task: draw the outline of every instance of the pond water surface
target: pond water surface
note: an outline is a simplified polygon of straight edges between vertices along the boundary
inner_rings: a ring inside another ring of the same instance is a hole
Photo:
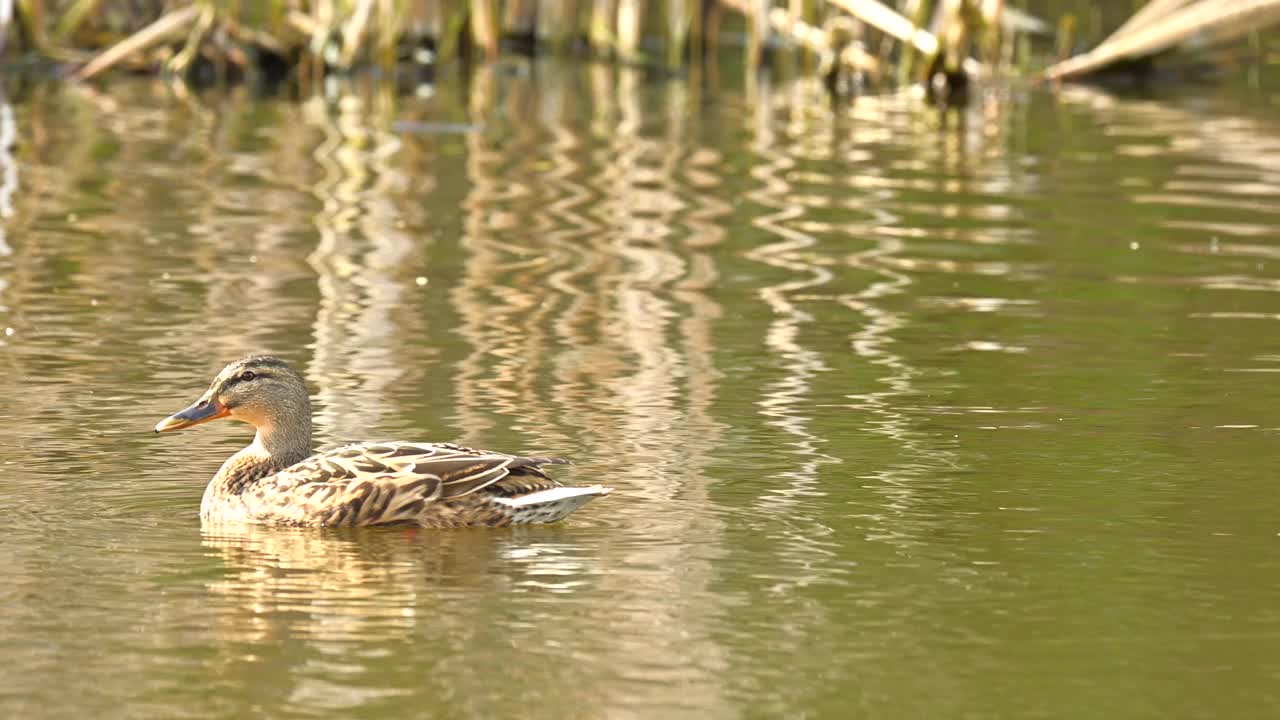
[[[1280,710],[1280,233],[1280,93],[1224,85],[1124,99],[1093,90],[988,91],[965,111],[944,116],[906,95],[870,97],[833,110],[809,83],[727,76],[650,81],[637,71],[510,62],[463,78],[446,73],[429,94],[337,82],[322,97],[253,99],[246,91],[182,95],[153,80],[118,80],[96,89],[45,83],[11,88],[0,122],[18,141],[0,160],[0,712],[4,717],[1071,718],[1265,717]],[[153,424],[196,398],[224,362],[251,351],[272,351],[298,364],[313,389],[321,442],[367,439],[437,440],[573,458],[558,478],[616,488],[558,526],[468,531],[202,531],[197,512],[204,483],[251,432],[229,422],[157,438]]]

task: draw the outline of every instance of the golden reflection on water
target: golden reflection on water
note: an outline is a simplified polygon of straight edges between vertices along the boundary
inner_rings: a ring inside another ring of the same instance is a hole
[[[804,347],[798,340],[802,324],[813,322],[813,318],[792,300],[792,295],[802,293],[812,296],[831,281],[832,272],[814,261],[805,251],[816,245],[818,240],[808,233],[793,229],[787,222],[804,216],[805,209],[789,200],[791,191],[785,176],[795,163],[780,141],[773,121],[780,108],[793,107],[793,122],[803,123],[804,105],[789,105],[797,98],[789,97],[780,103],[772,98],[773,84],[763,80],[754,86],[762,112],[756,114],[754,150],[761,159],[751,174],[760,186],[751,199],[775,212],[755,217],[753,223],[778,240],[763,244],[748,253],[748,258],[791,272],[797,279],[760,288],[760,297],[773,312],[774,318],[765,336],[765,345],[781,359],[786,376],[763,390],[760,404],[766,417],[796,438],[791,451],[800,457],[797,468],[779,475],[780,486],[760,501],[764,506],[786,509],[792,499],[802,496],[822,495],[815,482],[820,464],[839,460],[819,452],[820,439],[810,431],[808,413],[801,408],[808,402],[809,384],[815,374],[828,370],[820,353]],[[796,553],[802,556],[816,548],[806,547]],[[810,578],[801,577],[798,582],[810,582]]]
[[[320,300],[312,326],[313,357],[306,374],[319,389],[317,418],[331,440],[340,441],[362,438],[372,427],[383,427],[396,415],[386,396],[387,389],[410,375],[398,346],[401,342],[425,336],[428,317],[405,309],[421,286],[413,269],[422,244],[408,232],[396,199],[413,183],[393,160],[402,144],[389,130],[393,106],[387,87],[363,94],[349,88],[332,97],[313,97],[302,106],[306,125],[317,128],[322,138],[312,154],[324,175],[311,187],[321,207],[314,220],[320,241],[308,260],[317,277]]]

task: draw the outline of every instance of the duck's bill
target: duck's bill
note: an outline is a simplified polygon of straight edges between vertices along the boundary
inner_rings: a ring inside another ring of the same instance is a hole
[[[212,400],[199,402],[159,422],[155,427],[156,433],[178,430],[190,427],[229,415],[229,410],[219,402]]]

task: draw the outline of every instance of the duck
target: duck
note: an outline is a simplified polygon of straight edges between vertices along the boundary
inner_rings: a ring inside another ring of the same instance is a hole
[[[248,355],[225,366],[195,403],[157,423],[155,433],[176,431],[223,418],[245,422],[257,429],[253,441],[226,460],[206,487],[199,512],[203,525],[249,524],[316,527],[415,526],[434,528],[491,527],[558,522],[594,498],[608,494],[612,489],[601,485],[567,486],[549,477],[542,466],[568,464],[563,458],[529,457],[469,448],[457,444],[395,441],[355,443],[313,453],[310,398],[303,377],[285,361],[273,355]]]

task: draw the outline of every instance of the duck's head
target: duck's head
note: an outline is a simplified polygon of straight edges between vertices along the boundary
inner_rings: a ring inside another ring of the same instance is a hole
[[[229,364],[215,377],[207,391],[191,406],[161,421],[155,428],[156,433],[182,429],[225,417],[250,423],[267,436],[278,430],[291,431],[292,435],[304,431],[309,439],[311,422],[309,398],[304,379],[282,359],[268,355],[251,355]]]

